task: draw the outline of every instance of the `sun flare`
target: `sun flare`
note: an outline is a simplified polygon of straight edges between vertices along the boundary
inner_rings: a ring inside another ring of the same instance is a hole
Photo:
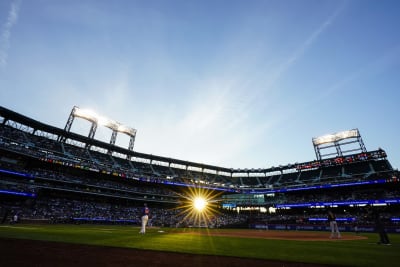
[[[206,208],[207,207],[207,203],[206,199],[205,199],[202,197],[195,197],[193,201],[193,205],[195,209],[199,212],[203,212]]]
[[[182,222],[188,225],[199,226],[205,226],[207,227],[213,224],[215,220],[216,214],[219,213],[218,208],[218,197],[221,195],[214,191],[196,187],[188,187],[186,191],[179,193],[182,198],[182,204],[177,208],[181,210],[180,215],[182,218]]]

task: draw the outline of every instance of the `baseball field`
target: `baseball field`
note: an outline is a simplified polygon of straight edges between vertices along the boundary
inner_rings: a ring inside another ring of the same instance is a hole
[[[85,266],[234,266],[306,266],[310,267],[327,266],[352,266],[379,267],[399,266],[400,258],[400,234],[390,234],[391,246],[377,245],[378,237],[376,233],[362,233],[358,235],[354,233],[342,233],[342,239],[329,239],[329,232],[283,231],[240,229],[208,229],[186,228],[148,228],[146,235],[139,235],[139,228],[130,226],[100,225],[0,225],[0,266],[72,266],[76,267]]]

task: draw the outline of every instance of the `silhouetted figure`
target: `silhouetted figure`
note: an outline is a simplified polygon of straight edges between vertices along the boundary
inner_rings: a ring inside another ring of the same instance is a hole
[[[372,213],[373,218],[375,225],[375,230],[379,235],[380,241],[377,243],[380,244],[390,245],[390,241],[385,229],[384,225],[381,219],[381,217],[378,211],[376,210],[375,209]]]
[[[341,238],[341,235],[336,221],[336,217],[333,213],[333,212],[329,210],[327,216],[329,217],[327,218],[330,226],[331,232],[330,238]]]

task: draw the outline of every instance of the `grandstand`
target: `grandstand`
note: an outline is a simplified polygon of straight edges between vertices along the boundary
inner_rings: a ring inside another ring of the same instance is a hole
[[[184,226],[194,224],[181,207],[190,188],[200,188],[216,199],[218,214],[213,221],[202,222],[216,227],[249,226],[257,228],[267,225],[271,228],[292,225],[298,229],[305,225],[317,225],[324,222],[324,208],[335,208],[340,218],[348,228],[355,223],[367,225],[371,223],[362,215],[365,206],[378,206],[383,209],[387,226],[394,231],[399,227],[400,201],[399,171],[392,167],[383,149],[367,151],[357,129],[313,139],[317,159],[307,162],[290,164],[278,167],[241,169],[221,167],[142,153],[133,150],[137,130],[108,119],[104,125],[112,130],[112,135],[109,143],[94,139],[99,118],[74,107],[64,129],[45,124],[0,106],[0,190],[2,223],[6,223],[15,212],[22,220],[49,223],[100,223],[139,224],[139,208],[145,201],[153,207],[152,223],[156,225],[173,226]],[[72,123],[76,117],[88,120],[93,124],[87,137],[70,131]],[[125,148],[115,145],[118,133],[127,134],[130,138],[129,146]],[[333,149],[334,153],[322,154],[325,150]],[[352,148],[348,150],[342,149],[350,144]]]

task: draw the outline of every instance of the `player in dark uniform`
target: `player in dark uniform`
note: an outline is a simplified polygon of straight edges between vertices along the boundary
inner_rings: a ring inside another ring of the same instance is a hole
[[[141,217],[141,229],[139,233],[141,234],[145,234],[146,232],[146,227],[149,219],[150,211],[146,203],[144,203],[144,207],[142,208]]]
[[[390,245],[390,241],[385,229],[384,223],[382,222],[380,214],[378,210],[373,210],[372,213],[372,219],[374,220],[375,226],[375,230],[378,234],[379,236],[379,240],[378,244]]]
[[[331,212],[333,211],[328,211],[328,221],[331,229],[331,233],[330,238],[341,238],[341,234],[340,234],[336,220],[336,216]]]

